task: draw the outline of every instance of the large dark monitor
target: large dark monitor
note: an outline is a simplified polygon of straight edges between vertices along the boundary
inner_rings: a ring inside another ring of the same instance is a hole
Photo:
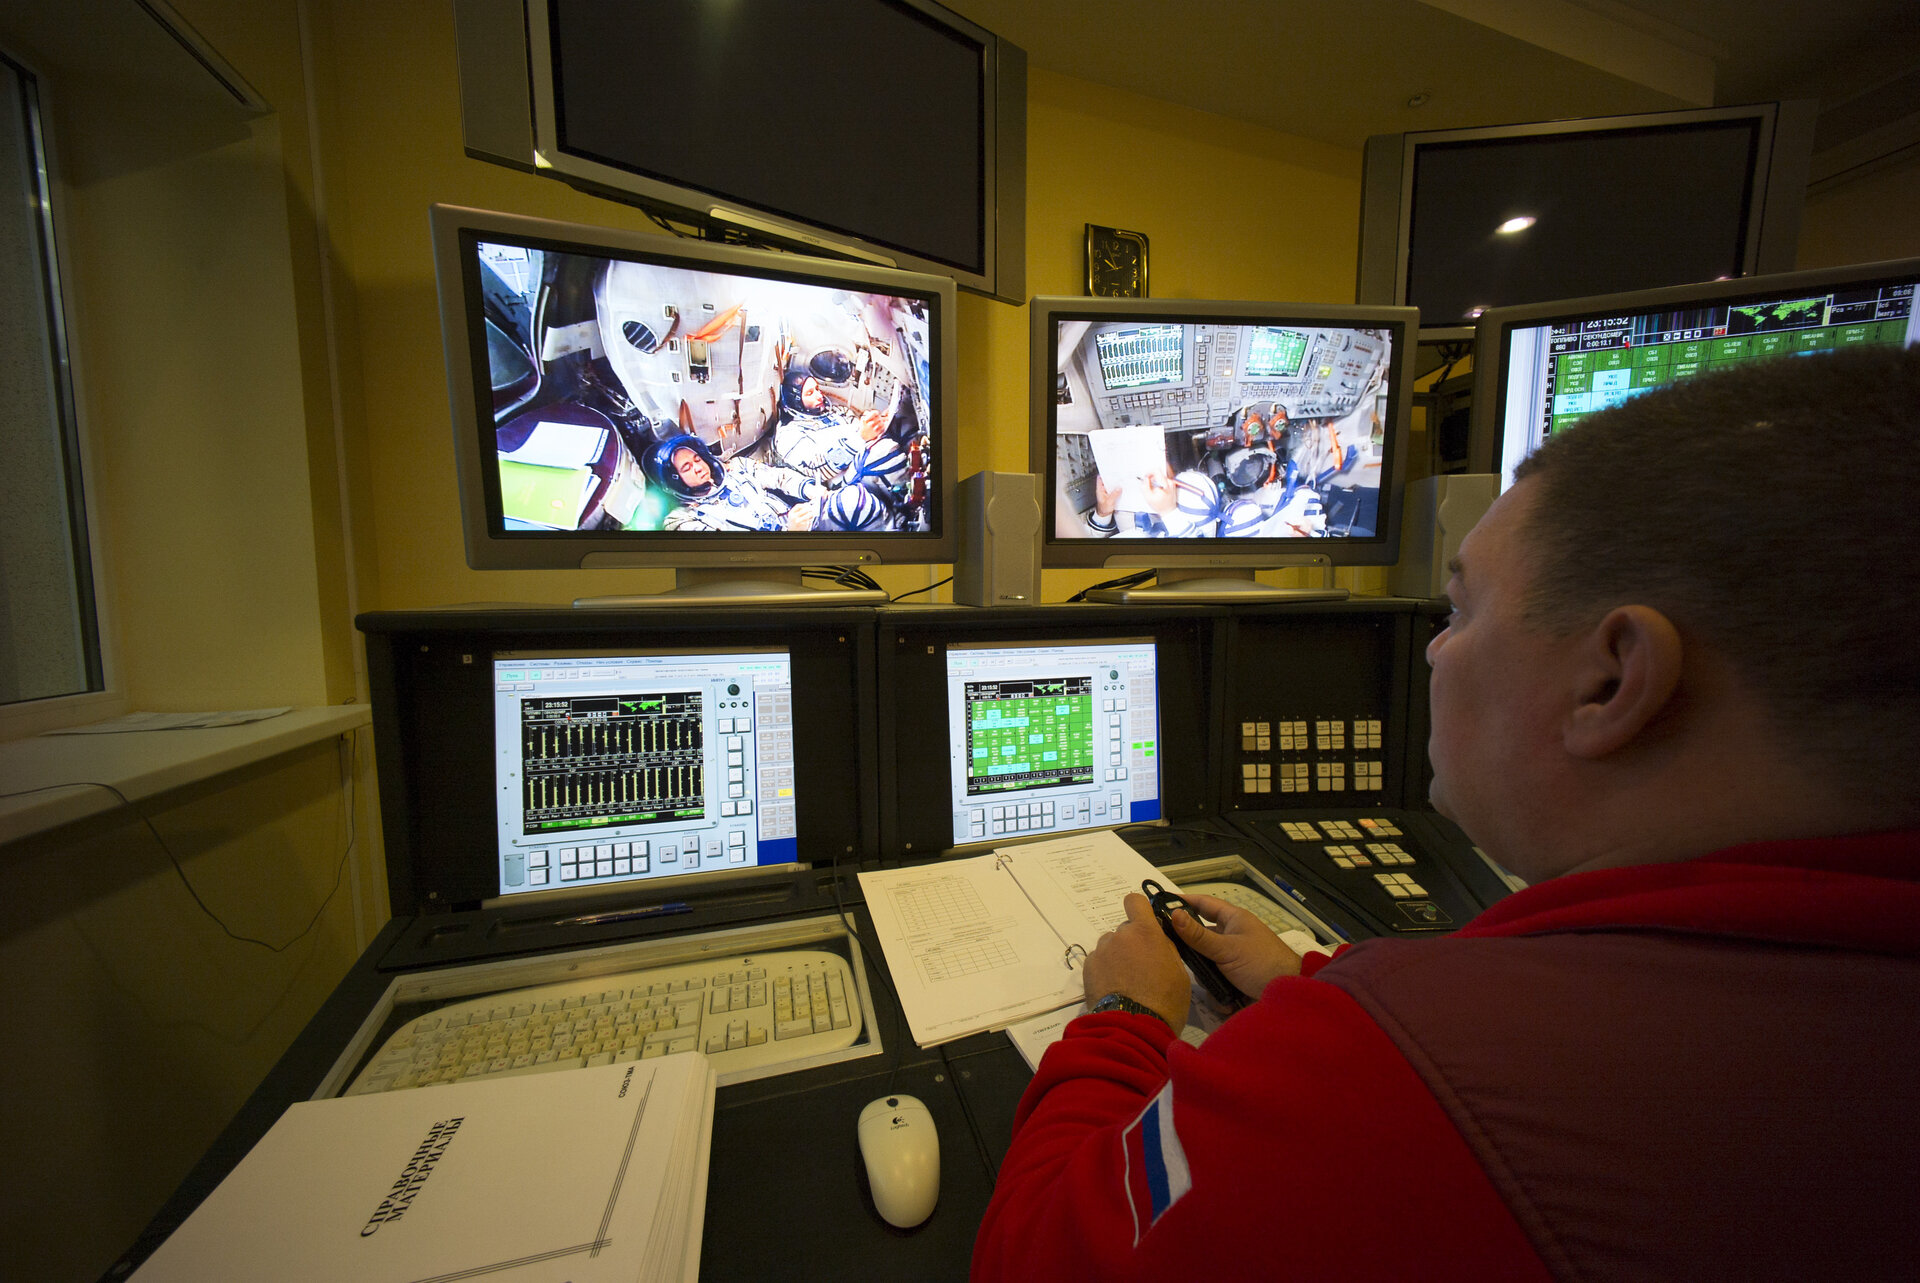
[[[1468,326],[1487,308],[1792,269],[1812,143],[1815,103],[1794,102],[1375,136],[1365,146],[1357,300],[1415,305],[1429,333]]]
[[[467,558],[475,568],[675,568],[681,587],[646,599],[657,606],[780,598],[813,604],[885,598],[879,591],[802,589],[803,564],[950,563],[955,545],[949,429],[954,409],[954,284],[945,278],[656,235],[586,227],[436,205],[432,224]]]
[[[1920,258],[1496,309],[1481,317],[1477,336],[1470,454],[1476,470],[1500,473],[1503,488],[1512,484],[1514,468],[1549,435],[1569,428],[1587,415],[1677,379],[1754,360],[1811,354],[1853,344],[1920,344],[1920,318],[1914,311],[1915,286],[1920,283]]]
[[[1282,589],[1255,582],[1255,570],[1298,565],[1391,564],[1397,557],[1401,483],[1417,313],[1409,308],[1246,302],[1039,297],[1031,305],[1031,469],[1045,478],[1042,560],[1047,567],[1154,569],[1157,585],[1089,592],[1094,599],[1129,601],[1255,600],[1297,595],[1345,596],[1342,589]]]
[[[644,4],[578,0],[456,0],[463,133],[468,154],[567,181],[576,187],[760,240],[891,266],[951,275],[964,287],[1017,303],[1024,295],[1026,55],[1018,48],[928,0],[665,0]]]

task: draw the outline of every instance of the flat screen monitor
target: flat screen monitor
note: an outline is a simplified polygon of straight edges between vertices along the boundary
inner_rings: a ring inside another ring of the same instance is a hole
[[[1514,468],[1550,434],[1568,429],[1590,414],[1678,379],[1755,360],[1816,353],[1854,344],[1920,344],[1920,318],[1914,311],[1914,288],[1920,281],[1920,260],[1902,260],[1492,310],[1481,318],[1477,334],[1470,452],[1479,470],[1500,473],[1502,490],[1512,484]]]
[[[671,0],[642,4],[579,0],[455,0],[463,132],[468,153],[683,219],[808,252],[949,275],[963,287],[1018,303],[1024,296],[1026,61],[1021,49],[929,0]]]
[[[476,568],[675,568],[682,588],[645,599],[652,606],[779,598],[816,604],[884,598],[881,593],[803,589],[798,568],[809,564],[939,563],[952,561],[950,428],[954,405],[954,285],[945,278],[682,239],[435,206],[432,224],[467,559]]]
[[[1280,303],[1041,297],[1031,303],[1031,469],[1046,478],[1041,557],[1046,567],[1153,568],[1158,585],[1088,593],[1097,599],[1131,601],[1250,600],[1302,593],[1254,582],[1255,569],[1302,565],[1389,564],[1397,558],[1400,494],[1417,314],[1413,309]]]
[[[1365,146],[1357,299],[1416,306],[1429,333],[1468,326],[1487,308],[1779,271],[1793,267],[1811,149],[1815,103],[1782,103],[1375,136]]]
[[[1155,643],[1150,637],[1017,643],[951,643],[946,649],[947,710],[954,846],[959,847],[1158,820],[1162,815]]]
[[[784,648],[719,651],[501,651],[491,655],[499,897],[592,892],[634,883],[797,862],[795,738],[790,657]]]

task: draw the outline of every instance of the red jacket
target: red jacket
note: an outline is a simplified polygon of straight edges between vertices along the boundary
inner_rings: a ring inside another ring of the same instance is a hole
[[[1363,942],[1330,961],[1316,954],[1194,1050],[1154,1018],[1113,1012],[1079,1018],[1048,1052],[1017,1111],[1013,1141],[975,1244],[974,1279],[1344,1278],[1509,1279],[1740,1274],[1750,1238],[1762,1273],[1785,1278],[1794,1252],[1869,1276],[1920,1256],[1901,1239],[1920,1194],[1920,1024],[1907,1000],[1920,987],[1920,832],[1736,847],[1694,861],[1572,874],[1516,893],[1449,938]],[[1592,1016],[1629,983],[1650,1023],[1623,1036]],[[1537,976],[1554,1005],[1525,1010]],[[1578,998],[1583,975],[1600,998],[1584,1013]],[[1713,1200],[1717,1184],[1747,1201]],[[1499,1051],[1474,1060],[1482,1037]]]

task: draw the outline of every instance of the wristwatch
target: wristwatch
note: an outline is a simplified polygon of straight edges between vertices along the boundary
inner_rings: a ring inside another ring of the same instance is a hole
[[[1151,1016],[1165,1024],[1165,1017],[1151,1008],[1116,991],[1107,994],[1088,1009],[1089,1014],[1116,1011],[1147,1015]]]

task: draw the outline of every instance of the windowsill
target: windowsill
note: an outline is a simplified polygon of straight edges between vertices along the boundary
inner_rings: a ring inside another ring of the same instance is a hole
[[[121,799],[97,784],[111,785],[133,803],[347,733],[371,722],[367,705],[303,707],[273,718],[234,727],[123,732],[91,735],[40,735],[0,744],[0,792],[26,794],[0,799],[0,845],[121,807]]]

